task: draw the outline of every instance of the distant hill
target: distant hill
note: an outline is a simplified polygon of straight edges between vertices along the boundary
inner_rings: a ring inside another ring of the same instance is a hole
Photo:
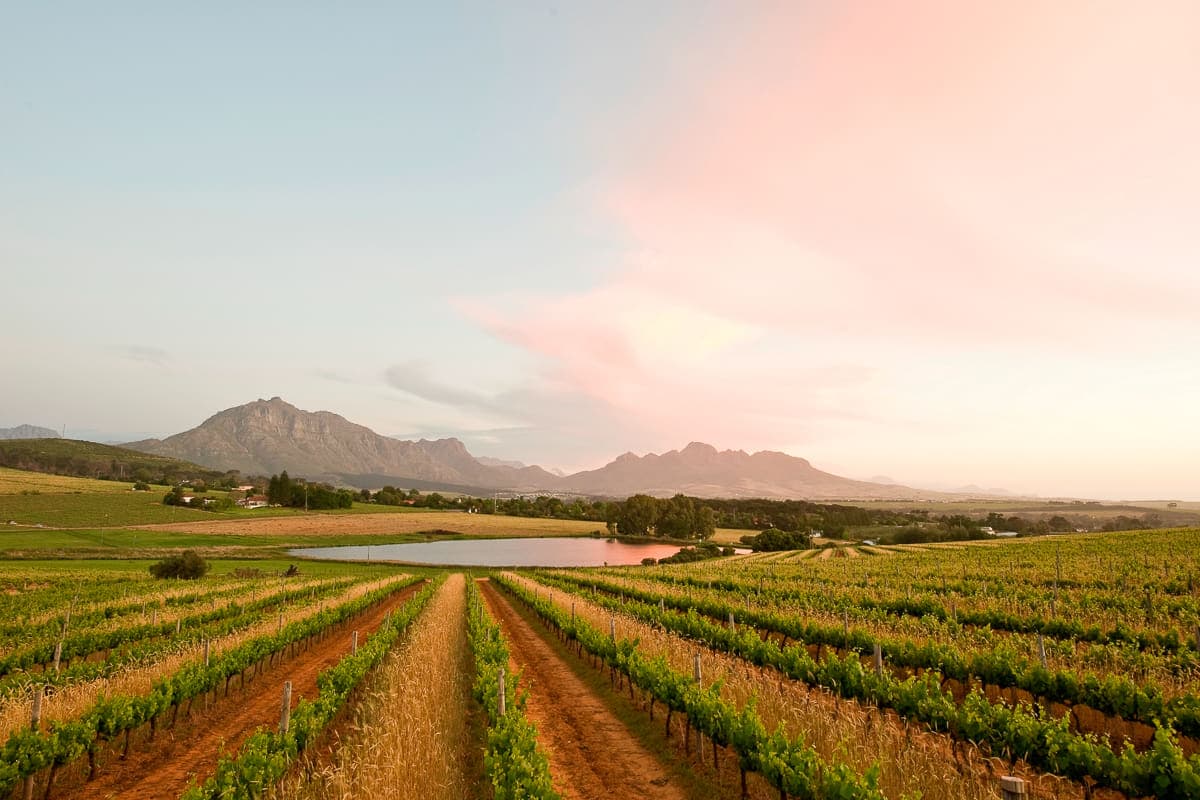
[[[0,428],[0,440],[30,439],[51,438],[59,438],[59,433],[52,429],[33,425],[23,424],[12,428]]]
[[[214,468],[238,470],[245,474],[274,474],[286,469],[294,476],[340,483],[360,483],[364,475],[394,483],[408,479],[430,487],[473,487],[535,491],[551,487],[560,479],[538,467],[493,466],[476,461],[458,439],[403,441],[384,436],[328,411],[306,412],[276,397],[224,410],[191,430],[160,440],[154,439],[128,443],[128,448],[184,459]]]
[[[576,473],[561,480],[564,488],[583,493],[624,497],[638,492],[663,496],[679,493],[700,497],[752,497],[824,500],[909,499],[941,496],[935,493],[898,485],[851,480],[816,469],[806,460],[779,452],[763,451],[750,454],[740,450],[718,451],[710,445],[694,442],[680,451],[673,450],[660,455],[652,453],[642,457],[627,452],[601,469]]]
[[[507,460],[484,456],[475,456],[475,460],[486,466],[508,467],[518,469],[524,469],[527,465],[522,462],[514,460]]]
[[[140,480],[163,484],[173,484],[186,479],[201,479],[212,482],[224,476],[224,472],[173,458],[150,454],[120,447],[77,440],[45,437],[30,439],[0,441],[0,466],[29,471],[69,476],[129,481]]]

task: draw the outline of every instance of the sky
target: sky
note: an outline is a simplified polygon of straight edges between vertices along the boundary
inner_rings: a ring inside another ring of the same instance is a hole
[[[277,395],[306,410],[331,410],[389,436],[460,436],[473,452],[571,470],[597,467],[624,451],[659,452],[701,440],[722,448],[783,450],[838,474],[940,488],[971,484],[1045,496],[1200,499],[1200,47],[1200,5],[1193,2],[716,2],[657,0],[653,3],[21,3],[0,0],[5,21],[0,62],[0,425],[66,426],[68,435],[118,441],[187,430],[223,408]]]

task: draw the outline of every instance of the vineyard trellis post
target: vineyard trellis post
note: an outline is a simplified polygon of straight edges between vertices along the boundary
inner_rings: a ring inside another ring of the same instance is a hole
[[[1021,800],[1029,796],[1028,785],[1026,781],[1020,778],[1009,776],[1001,776],[1000,781],[1001,793],[1003,800]]]
[[[875,642],[873,647],[874,655],[874,664],[875,674],[878,676],[882,676],[883,672],[883,660],[881,646],[880,642]]]
[[[41,718],[43,695],[44,687],[39,684],[36,688],[32,703],[31,723],[30,728],[35,733],[39,731]],[[25,778],[23,796],[25,800],[32,800],[33,796],[34,782],[34,778],[32,774]]]
[[[358,632],[356,629],[352,634],[352,655],[356,655],[358,648]]]
[[[290,711],[292,691],[292,682],[289,680],[284,683],[283,689],[281,711],[279,730],[280,734],[287,734],[290,723]]]
[[[505,667],[501,666],[498,671],[498,689],[497,702],[498,716],[503,717],[506,713],[506,672]]]

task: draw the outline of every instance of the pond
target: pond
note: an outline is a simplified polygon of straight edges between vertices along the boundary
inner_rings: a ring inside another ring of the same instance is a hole
[[[471,539],[383,545],[304,548],[289,551],[291,555],[320,559],[367,561],[397,561],[411,563],[437,565],[500,567],[532,566],[555,567],[619,565],[637,565],[645,558],[662,558],[675,554],[680,549],[679,545],[657,544],[631,544],[597,538],[558,537],[550,538]]]

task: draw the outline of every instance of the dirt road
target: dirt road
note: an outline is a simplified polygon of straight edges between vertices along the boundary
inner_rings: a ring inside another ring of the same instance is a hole
[[[687,796],[682,789],[670,783],[668,769],[640,743],[558,654],[556,650],[517,613],[507,598],[486,582],[481,582],[481,589],[492,613],[499,623],[510,646],[512,667],[522,672],[522,686],[529,691],[527,713],[537,726],[539,744],[546,751],[555,788],[568,800],[586,800],[606,798],[648,798],[654,800],[684,800]]]

